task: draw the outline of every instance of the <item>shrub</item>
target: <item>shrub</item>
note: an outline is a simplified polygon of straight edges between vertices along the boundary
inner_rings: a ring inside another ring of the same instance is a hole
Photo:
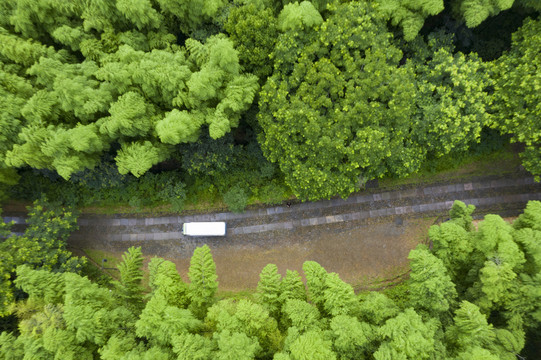
[[[243,188],[236,186],[232,188],[224,194],[223,199],[226,204],[231,211],[236,212],[243,212],[248,202],[248,196]]]

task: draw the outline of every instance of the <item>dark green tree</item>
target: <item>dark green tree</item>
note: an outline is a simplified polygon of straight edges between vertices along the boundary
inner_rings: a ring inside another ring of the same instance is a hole
[[[541,110],[538,105],[541,101],[540,94],[537,90],[540,79],[540,75],[538,69],[541,63],[541,55],[537,50],[541,45],[541,20],[528,19],[520,29],[514,33],[511,49],[494,63],[496,75],[496,81],[494,95],[494,107],[496,119],[493,126],[505,133],[514,134],[511,141],[524,143],[526,147],[521,156],[525,168],[538,177],[541,173],[541,149],[538,145],[541,141],[541,128],[538,120],[541,115]]]
[[[405,175],[417,170],[423,157],[422,150],[412,141],[410,128],[414,107],[415,89],[412,72],[406,67],[398,66],[403,54],[394,46],[382,20],[369,4],[356,2],[333,6],[331,16],[319,26],[319,31],[303,30],[286,32],[279,37],[273,56],[275,60],[275,70],[261,91],[259,121],[262,127],[261,144],[267,158],[278,164],[294,194],[302,199],[328,198],[337,194],[346,197],[368,179],[386,174]]]

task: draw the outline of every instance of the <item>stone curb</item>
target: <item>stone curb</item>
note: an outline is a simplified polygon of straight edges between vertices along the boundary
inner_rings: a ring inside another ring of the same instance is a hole
[[[372,218],[377,218],[398,215],[419,214],[433,212],[446,212],[452,207],[453,201],[446,201],[419,205],[380,209],[349,213],[331,216],[325,216],[268,224],[256,225],[232,228],[228,229],[228,235],[236,235],[258,233],[279,230],[293,230],[296,228],[337,223],[347,221],[362,220]],[[149,233],[104,235],[104,240],[117,241],[155,241],[178,240],[186,238],[181,232],[175,231],[171,232],[165,232]],[[472,204],[476,206],[486,206],[495,205],[503,203],[511,203],[526,202],[530,200],[541,200],[541,193],[530,193],[526,194],[520,194],[482,198],[473,198],[462,201],[467,204]]]
[[[534,177],[525,177],[527,178],[493,180],[485,182],[471,182],[451,185],[433,186],[417,189],[417,188],[372,194],[357,195],[344,200],[340,199],[326,200],[315,202],[309,202],[293,205],[289,208],[282,206],[269,207],[265,209],[251,210],[241,213],[216,213],[199,215],[146,218],[98,219],[78,219],[78,226],[92,226],[96,225],[105,226],[163,225],[172,224],[181,224],[185,222],[212,221],[224,221],[242,219],[252,217],[265,216],[312,209],[337,207],[349,204],[356,204],[389,200],[396,200],[422,196],[447,194],[461,192],[485,189],[497,189],[499,188],[534,184]]]
[[[182,236],[180,230],[180,225],[185,222],[198,221],[224,221],[251,218],[249,217],[270,216],[291,213],[311,209],[321,209],[366,203],[377,204],[382,201],[389,201],[457,193],[465,194],[471,191],[486,189],[499,189],[507,187],[520,187],[534,184],[534,177],[478,181],[456,184],[415,188],[372,194],[361,194],[351,197],[346,200],[337,199],[303,203],[287,208],[283,206],[279,206],[263,209],[251,210],[244,213],[219,213],[185,216],[174,216],[150,218],[78,219],[78,224],[83,232],[89,226],[103,227],[134,226],[152,227],[158,225],[172,225],[172,231],[162,232],[145,232],[116,234],[108,234],[106,230],[101,235],[104,240],[108,238],[113,241],[162,240],[178,239]],[[343,214],[311,217],[299,220],[280,221],[266,224],[233,227],[229,227],[228,233],[232,235],[256,233],[279,230],[291,230],[298,227],[311,226],[389,216],[439,211],[446,211],[451,208],[453,201],[440,202],[390,208],[384,208],[350,212]],[[492,205],[500,203],[521,201],[525,203],[529,200],[541,200],[541,193],[529,193],[531,194],[509,195],[494,197],[465,199],[460,201],[478,206]],[[7,216],[3,218],[6,223],[12,221],[16,224],[25,224],[25,218]]]

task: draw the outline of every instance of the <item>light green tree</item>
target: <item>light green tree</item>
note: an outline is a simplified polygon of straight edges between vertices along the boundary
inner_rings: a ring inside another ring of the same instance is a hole
[[[232,333],[226,329],[221,332],[215,333],[214,337],[218,345],[218,350],[215,354],[215,359],[222,360],[248,360],[255,359],[257,354],[261,348],[256,339],[247,336],[246,334],[237,332]]]
[[[197,317],[204,318],[208,307],[214,303],[215,299],[214,297],[218,287],[218,284],[216,272],[216,266],[211,255],[210,248],[206,245],[196,248],[190,261],[190,266],[188,274],[190,281],[189,288],[190,308]]]
[[[179,274],[174,263],[164,260],[163,258],[153,257],[148,265],[149,273],[149,285],[154,294],[158,294],[164,297],[168,304],[180,308],[186,308],[189,304],[188,284],[184,283]]]
[[[281,31],[284,32],[291,30],[307,29],[314,28],[323,23],[323,19],[318,11],[310,1],[302,1],[301,3],[297,2],[286,4],[278,16],[278,26]]]
[[[282,307],[286,302],[287,300],[291,299],[306,300],[306,290],[299,273],[296,271],[287,270],[285,275],[280,284],[280,290],[279,301]]]
[[[316,307],[302,300],[296,299],[288,299],[285,303],[282,308],[283,317],[288,328],[293,326],[301,332],[304,332],[315,329],[316,330],[321,328],[322,326],[320,314]]]
[[[209,338],[196,334],[183,333],[172,338],[173,352],[178,356],[178,360],[212,360],[215,348],[215,344]]]
[[[427,323],[423,322],[422,318],[413,309],[409,308],[404,311],[394,318],[388,320],[378,331],[383,341],[378,349],[373,355],[376,360],[407,359],[430,359],[434,354],[434,350],[435,342],[434,337],[437,326],[433,320]],[[445,354],[438,354],[439,357]]]
[[[277,318],[280,312],[281,306],[280,294],[281,276],[278,272],[278,267],[274,264],[267,264],[262,270],[260,274],[260,279],[257,286],[258,297],[258,301],[269,313],[272,317]]]
[[[242,299],[236,303],[230,300],[222,300],[209,308],[205,321],[206,325],[210,329],[216,334],[226,331],[232,333],[241,333],[254,340],[258,344],[257,351],[258,356],[270,356],[279,350],[282,338],[275,319],[269,316],[269,314],[261,305],[255,304],[248,300]]]
[[[360,319],[374,325],[381,325],[388,319],[396,316],[399,312],[399,308],[394,302],[385,295],[379,292],[372,291],[361,298],[360,311]]]
[[[367,323],[359,322],[356,318],[344,315],[340,315],[331,319],[330,326],[332,331],[333,343],[333,349],[340,359],[362,359],[371,351],[371,343],[374,339],[374,335],[375,329]]]
[[[153,295],[147,303],[135,325],[137,336],[147,338],[153,345],[166,346],[171,345],[176,337],[182,334],[187,333],[197,332],[200,328],[202,324],[194,315],[190,310],[182,309],[169,305],[167,301],[163,295],[158,293]]]
[[[338,274],[334,273],[328,273],[326,281],[326,289],[324,293],[325,299],[324,307],[326,312],[334,317],[340,315],[346,315],[356,317],[359,313],[360,307],[360,303],[353,290],[352,286],[340,279]]]
[[[332,343],[324,338],[322,333],[318,331],[309,331],[301,335],[290,345],[290,358],[293,360],[334,360],[338,358],[332,350]]]
[[[328,273],[326,271],[321,265],[313,261],[306,261],[303,265],[303,271],[305,275],[309,296],[308,296],[311,303],[316,305],[320,313],[326,314],[325,309],[325,292],[327,289],[326,281]]]
[[[415,249],[410,251],[408,258],[410,262],[411,271],[408,286],[410,303],[418,310],[424,310],[433,316],[437,317],[450,310],[453,306],[457,297],[455,286],[451,280],[442,261],[431,253],[429,249],[424,245],[419,245]]]
[[[122,262],[117,266],[120,273],[120,281],[115,283],[116,289],[116,293],[122,303],[137,315],[144,308],[143,297],[144,288],[142,287],[143,271],[143,259],[142,252],[140,247],[130,247],[122,256]]]

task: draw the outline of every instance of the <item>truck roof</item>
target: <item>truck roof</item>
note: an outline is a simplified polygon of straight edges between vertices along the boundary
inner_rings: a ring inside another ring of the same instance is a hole
[[[226,236],[226,222],[189,222],[183,224],[183,234],[190,236]]]

